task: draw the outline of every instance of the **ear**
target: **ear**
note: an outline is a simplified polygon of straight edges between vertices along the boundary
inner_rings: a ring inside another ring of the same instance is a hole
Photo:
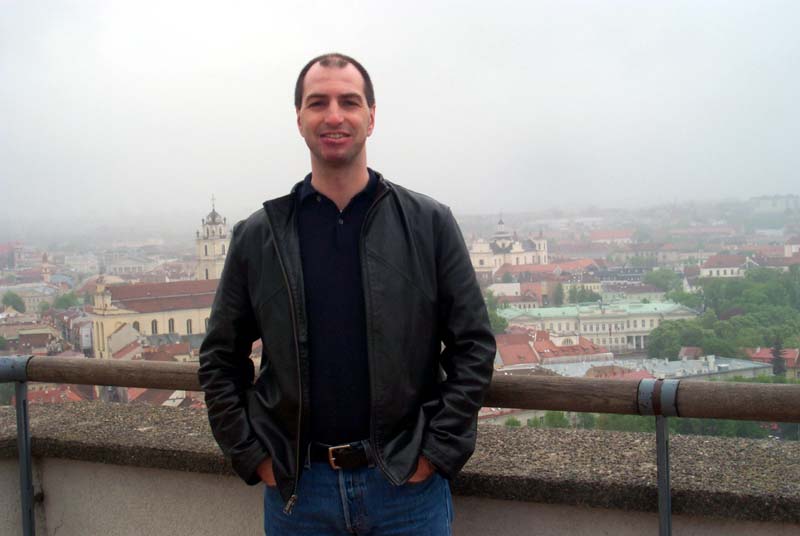
[[[374,103],[369,109],[369,115],[370,115],[368,128],[367,131],[367,136],[371,135],[375,125],[375,118],[376,106]]]
[[[300,109],[298,108],[296,108],[296,114],[298,131],[302,134],[302,129],[301,120]]]

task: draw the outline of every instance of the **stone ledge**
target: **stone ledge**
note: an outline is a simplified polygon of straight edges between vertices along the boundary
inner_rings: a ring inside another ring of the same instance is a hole
[[[651,434],[562,430],[507,429],[499,426],[481,425],[477,451],[453,485],[454,493],[478,497],[652,512],[657,510],[655,437]],[[33,456],[39,458],[57,458],[183,471],[234,475],[228,463],[221,455],[211,435],[204,411],[143,406],[84,402],[68,404],[36,405],[30,407]],[[673,513],[757,521],[800,523],[800,445],[788,442],[692,436],[672,436],[670,447],[672,473]],[[16,430],[13,408],[0,406],[0,458],[16,457]]]

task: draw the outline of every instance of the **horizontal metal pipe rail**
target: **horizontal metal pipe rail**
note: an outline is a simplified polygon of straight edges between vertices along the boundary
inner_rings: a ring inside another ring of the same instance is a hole
[[[533,376],[515,376],[495,375],[489,392],[484,401],[484,406],[536,410],[551,410],[642,415],[657,415],[661,412],[644,412],[640,407],[640,380],[623,380]],[[742,383],[687,380],[668,380],[676,383],[674,397],[675,415],[682,417],[785,422],[800,423],[800,385]],[[34,357],[28,359],[24,373],[27,381],[200,391],[197,375],[198,363],[172,363],[141,361],[125,361],[79,358]],[[0,371],[0,382],[5,381]]]
[[[787,422],[800,423],[800,385],[793,385],[673,380],[619,380],[557,377],[496,375],[483,406],[521,409],[644,415],[656,416],[659,529],[660,536],[669,536],[671,532],[671,496],[669,484],[669,449],[667,417],[684,417]],[[17,412],[23,530],[25,536],[34,536],[33,518],[30,440],[28,428],[26,386],[29,381],[42,382],[199,391],[198,364],[107,360],[79,358],[17,357],[0,357],[0,382],[16,382]]]

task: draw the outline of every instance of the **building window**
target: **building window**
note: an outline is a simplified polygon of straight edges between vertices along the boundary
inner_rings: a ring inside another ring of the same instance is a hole
[[[221,247],[221,254],[225,255],[225,246],[224,243]]]
[[[633,321],[633,327],[636,328],[637,328],[637,321],[635,318]]]
[[[158,334],[158,325],[157,320],[152,320],[151,323],[151,334],[156,335],[154,334]]]
[[[209,271],[206,267],[205,272],[205,279],[208,280],[209,278]]]
[[[654,327],[654,320],[652,319],[651,318],[649,324],[651,329],[652,328]]]
[[[140,325],[138,321],[134,321],[132,325],[133,329],[137,330],[135,331],[140,331]]]
[[[171,333],[175,333],[175,324],[174,319],[170,318],[168,321],[168,332]]]
[[[208,256],[208,246],[206,245],[204,245],[204,255],[207,256]]]
[[[626,328],[629,329],[630,329],[630,320],[626,320]]]
[[[186,330],[187,334],[192,334],[192,321],[191,319],[187,319],[186,324]]]
[[[481,259],[479,261],[479,266],[483,266],[484,265],[484,261],[485,260]]]
[[[209,323],[209,318],[205,318],[204,322],[205,328],[206,333],[208,331]]]

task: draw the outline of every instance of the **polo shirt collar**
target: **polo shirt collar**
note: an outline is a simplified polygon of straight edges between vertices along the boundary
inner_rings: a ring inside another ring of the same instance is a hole
[[[300,184],[298,189],[299,201],[302,205],[308,198],[310,196],[318,193],[311,183],[312,174],[310,172]],[[368,167],[369,179],[367,184],[363,190],[354,196],[354,198],[363,194],[371,196],[374,192],[378,182],[378,174],[370,168]]]

